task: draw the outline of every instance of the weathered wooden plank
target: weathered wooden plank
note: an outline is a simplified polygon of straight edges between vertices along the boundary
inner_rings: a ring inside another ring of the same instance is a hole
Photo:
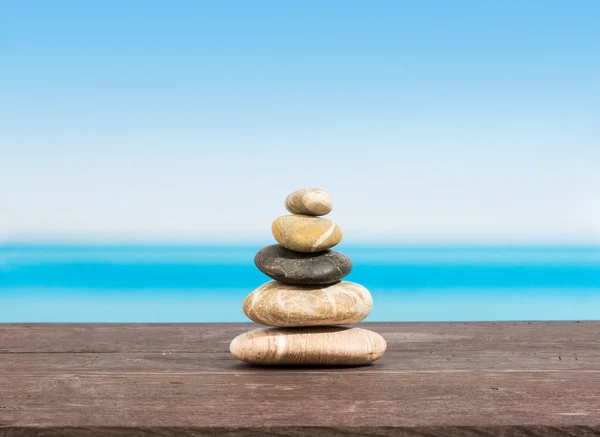
[[[117,435],[137,436],[176,435],[370,435],[443,436],[500,435],[504,436],[565,435],[600,435],[600,322],[513,323],[408,323],[362,324],[384,335],[389,345],[387,356],[373,366],[356,368],[268,369],[247,366],[236,361],[228,352],[229,340],[255,324],[185,325],[0,325],[0,436]]]
[[[120,353],[29,353],[0,354],[0,375],[16,374],[43,375],[71,373],[86,374],[100,373],[104,374],[151,373],[191,373],[208,372],[253,373],[262,372],[266,370],[245,365],[234,360],[228,352],[186,353],[178,352]],[[537,371],[596,370],[600,371],[600,348],[593,350],[575,349],[567,345],[562,350],[546,349],[508,352],[501,350],[467,350],[461,349],[436,351],[428,350],[388,351],[383,359],[371,366],[361,367],[331,368],[328,372],[341,373],[429,372]],[[308,368],[300,371],[309,373],[321,370]]]
[[[259,325],[248,324],[28,324],[0,324],[0,353],[47,352],[219,352],[227,349],[232,338],[249,329],[255,329]],[[561,350],[568,346],[582,350],[593,350],[599,347],[600,321],[572,322],[424,323],[361,323],[360,327],[373,330],[384,336],[388,342],[388,350],[423,350],[429,345],[439,351],[457,349],[519,351],[545,349]]]
[[[0,372],[46,372],[51,370],[75,372],[119,372],[218,371],[253,372],[257,369],[241,365],[228,354],[229,341],[238,334],[256,326],[251,324],[230,324],[226,325],[60,325],[0,325]],[[441,324],[413,323],[391,324],[363,324],[380,333],[388,340],[388,351],[383,359],[367,371],[483,371],[544,370],[600,370],[600,322],[565,323],[560,321],[539,323],[457,323]],[[331,369],[341,372],[365,372],[364,368]],[[36,354],[50,351],[42,358]],[[78,352],[68,356],[64,352]]]
[[[571,426],[579,425],[600,426],[600,372],[524,373],[465,373],[425,374],[409,373],[337,374],[324,371],[320,373],[267,372],[251,374],[220,373],[148,375],[55,375],[51,377],[0,376],[0,386],[10,388],[0,392],[1,422],[8,425],[32,426],[125,427],[209,427],[316,426],[332,427],[491,426],[522,425]]]
[[[303,436],[320,437],[370,437],[483,437],[497,436],[506,437],[563,437],[567,436],[596,437],[600,435],[600,428],[592,426],[567,426],[563,427],[545,426],[490,426],[482,427],[464,426],[458,427],[442,426],[438,427],[341,427],[337,428],[325,427],[262,427],[258,428],[212,427],[205,428],[199,427],[104,427],[100,428],[78,427],[57,427],[45,428],[13,427],[0,428],[0,437],[160,437],[204,437],[208,436],[221,437],[299,437]]]

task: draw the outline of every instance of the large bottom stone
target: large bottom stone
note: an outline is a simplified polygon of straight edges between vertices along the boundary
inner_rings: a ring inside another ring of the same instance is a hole
[[[231,352],[237,359],[251,364],[264,365],[331,366],[335,365],[344,366],[369,364],[382,357],[386,349],[386,341],[378,334],[368,330],[357,328],[333,327],[316,327],[314,328],[266,328],[250,331],[240,335],[231,342],[230,348]]]

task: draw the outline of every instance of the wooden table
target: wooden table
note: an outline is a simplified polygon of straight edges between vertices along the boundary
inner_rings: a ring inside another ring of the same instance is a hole
[[[245,324],[91,325],[86,324],[0,325],[0,436],[238,436],[372,436],[541,436],[564,435],[600,436],[600,322],[523,322],[515,323],[400,323],[360,324],[382,334],[388,342],[388,351],[382,360],[369,367],[347,368],[255,368],[236,361],[228,352],[230,339],[256,325]]]

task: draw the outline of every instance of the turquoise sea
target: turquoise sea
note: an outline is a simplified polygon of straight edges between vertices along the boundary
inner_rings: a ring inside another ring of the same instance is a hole
[[[252,257],[263,245],[31,245],[14,244],[0,246],[0,322],[242,322],[247,320],[241,310],[242,299],[253,289],[269,279],[255,268]],[[581,320],[600,319],[600,247],[582,246],[363,246],[340,246],[339,250],[350,256],[354,264],[353,272],[345,279],[361,283],[371,291],[374,299],[374,310],[366,321],[478,321],[501,320]]]

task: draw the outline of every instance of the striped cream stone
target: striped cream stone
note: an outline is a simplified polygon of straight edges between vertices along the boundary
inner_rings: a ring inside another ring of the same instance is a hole
[[[318,326],[340,324],[352,324],[361,321],[371,312],[373,303],[371,295],[367,289],[359,284],[347,281],[340,282],[326,286],[313,286],[284,284],[277,281],[270,281],[256,289],[246,297],[243,303],[243,311],[252,320],[257,323],[270,326],[289,327]]]
[[[298,190],[288,195],[285,202],[285,206],[287,210],[294,214],[298,214],[316,216],[325,215],[332,211],[332,202],[330,196],[326,191],[316,188],[306,188],[304,189]]]
[[[386,341],[378,334],[368,330],[358,328],[330,327],[300,328],[266,328],[254,330],[240,335],[231,342],[230,351],[238,359],[245,362],[258,365],[363,365],[371,363],[382,357],[386,349]]]
[[[323,218],[304,215],[296,215],[292,214],[279,217],[272,223],[272,233],[279,244],[290,250],[300,252],[316,252],[326,250],[338,244],[342,238],[342,234],[341,230],[337,224],[330,220]]]

